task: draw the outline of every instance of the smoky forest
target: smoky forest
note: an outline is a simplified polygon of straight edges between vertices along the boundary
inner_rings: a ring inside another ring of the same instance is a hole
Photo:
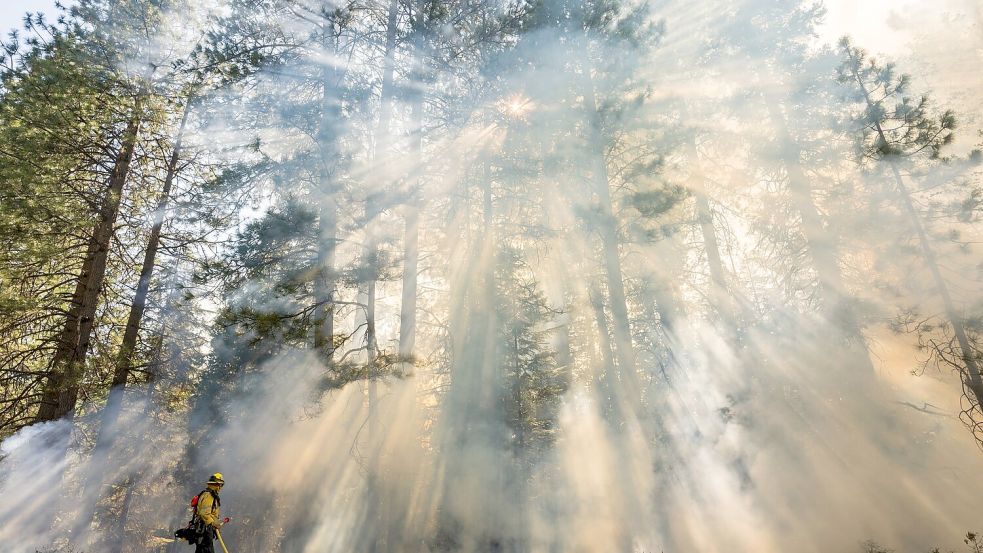
[[[983,444],[983,38],[968,44],[956,30],[914,44],[951,58],[968,53],[957,74],[980,85],[961,96],[943,93],[951,83],[923,64],[885,54],[878,41],[822,32],[829,12],[823,2],[804,0],[66,0],[50,13],[27,13],[0,44],[0,551],[14,553],[190,553],[192,546],[174,536],[197,512],[188,501],[221,478],[221,531],[210,552],[610,553],[938,553],[983,552]],[[949,15],[953,30],[975,14],[974,32],[983,37],[983,6]]]

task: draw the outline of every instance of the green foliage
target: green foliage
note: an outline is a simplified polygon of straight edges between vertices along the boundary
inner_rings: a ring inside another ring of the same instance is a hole
[[[912,96],[909,90],[911,80],[908,75],[897,74],[894,64],[881,64],[861,49],[853,46],[845,37],[840,43],[843,60],[838,69],[838,80],[849,88],[850,98],[861,106],[855,118],[862,131],[858,146],[863,159],[877,160],[916,156],[923,153],[934,159],[940,156],[942,148],[953,140],[957,123],[955,115],[951,110],[934,113],[929,95]]]
[[[555,440],[558,409],[561,399],[569,384],[569,367],[558,366],[556,354],[548,343],[550,332],[548,324],[559,312],[550,307],[525,263],[522,251],[506,246],[499,250],[496,263],[495,288],[499,326],[497,335],[506,381],[505,411],[507,424],[513,431],[514,447],[519,451],[535,451],[548,447]]]
[[[70,296],[102,190],[104,149],[118,133],[112,113],[104,107],[114,99],[110,88],[88,62],[88,54],[75,37],[47,27],[51,40],[25,53],[0,76],[0,224],[0,352],[0,373],[15,376],[1,380],[0,397],[6,403],[13,400],[15,409],[5,410],[0,422],[0,434],[17,428],[27,422],[51,357],[51,337],[58,332]]]
[[[647,218],[656,218],[667,213],[680,203],[689,197],[690,193],[684,186],[672,185],[658,189],[638,192],[634,193],[627,198],[627,203]]]

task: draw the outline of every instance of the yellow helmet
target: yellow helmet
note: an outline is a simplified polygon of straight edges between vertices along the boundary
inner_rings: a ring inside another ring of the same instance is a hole
[[[213,484],[224,485],[224,479],[222,473],[213,473],[210,477],[207,484]]]

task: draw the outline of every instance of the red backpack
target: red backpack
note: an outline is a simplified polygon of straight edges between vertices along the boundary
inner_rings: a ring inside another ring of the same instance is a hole
[[[175,537],[186,541],[190,544],[194,544],[198,543],[199,539],[205,532],[204,524],[198,514],[197,508],[201,495],[205,493],[211,494],[216,505],[220,507],[220,498],[215,493],[208,489],[205,489],[191,499],[190,503],[191,513],[191,518],[186,527],[175,531]]]

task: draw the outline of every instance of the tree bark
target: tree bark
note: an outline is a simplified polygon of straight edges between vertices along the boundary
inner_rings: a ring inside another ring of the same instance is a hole
[[[405,224],[404,229],[403,262],[399,339],[399,358],[406,360],[412,356],[415,348],[417,317],[417,292],[419,265],[419,246],[418,242],[420,210],[418,194],[423,182],[423,165],[416,168],[414,188],[410,194],[410,199],[404,207]],[[421,89],[414,92],[412,110],[415,130],[413,147],[416,151],[418,162],[422,164],[424,157],[424,117],[425,95]],[[425,40],[422,21],[414,24],[414,54],[416,58],[416,77],[422,80],[424,71],[424,52]],[[416,16],[422,20],[422,13]]]
[[[417,279],[419,260],[418,236],[419,232],[419,208],[413,202],[405,206],[405,218],[403,266],[400,317],[399,338],[399,357],[403,360],[409,359],[413,354],[415,346],[416,330],[417,290]]]
[[[178,171],[178,165],[187,122],[194,100],[190,97],[186,103],[176,136],[174,146],[169,159],[160,198],[154,212],[153,223],[144,258],[137,287],[128,317],[123,339],[118,354],[110,391],[103,414],[99,442],[106,441],[107,432],[117,421],[122,404],[123,394],[132,364],[132,359],[149,293],[150,283],[154,271],[161,233],[174,181]]]
[[[139,101],[122,135],[120,148],[117,153],[99,215],[100,219],[94,227],[64,327],[60,335],[35,422],[50,421],[73,416],[77,403],[80,383],[83,373],[100,293],[103,287],[109,251],[116,220],[118,216],[123,192],[134,154],[141,122]]]
[[[600,383],[606,390],[606,395],[610,396],[617,391],[609,382],[607,375],[610,375],[610,368],[613,364],[612,347],[607,316],[604,309],[603,295],[598,286],[593,285],[589,293],[589,300],[594,313],[599,338],[600,360],[604,367],[604,377],[601,378]],[[614,398],[606,397],[604,401],[610,401]]]
[[[376,298],[378,274],[378,246],[375,234],[372,230],[373,220],[378,214],[376,191],[371,191],[366,201],[366,229],[362,255],[363,263],[367,263],[370,271],[368,280],[365,284],[364,298],[366,303],[365,312],[366,319],[365,342],[368,362],[371,368],[378,354],[378,346],[376,328]],[[394,90],[394,57],[395,53],[398,9],[398,0],[390,0],[388,8],[386,38],[382,85],[380,92],[380,116],[376,132],[376,143],[375,160],[384,159],[391,154],[391,143],[389,135],[393,108]]]
[[[604,138],[597,108],[593,80],[591,75],[592,67],[585,46],[583,50],[584,98],[588,121],[588,132],[593,190],[598,202],[600,222],[599,229],[602,245],[602,262],[605,269],[614,340],[614,346],[619,372],[626,386],[636,391],[635,357],[631,337],[630,325],[620,257],[620,243],[617,230],[617,219],[614,213],[610,192],[609,177],[604,150],[607,142]]]
[[[324,67],[322,77],[322,101],[318,140],[321,153],[321,170],[318,197],[318,221],[319,235],[316,259],[316,276],[314,284],[314,349],[329,362],[333,359],[336,346],[334,342],[334,298],[337,281],[335,273],[335,256],[338,239],[338,212],[335,167],[338,162],[337,141],[335,122],[341,117],[336,91],[339,75],[336,69],[329,65]],[[331,23],[323,24],[327,48],[336,52],[338,39]]]
[[[369,279],[366,283],[365,312],[366,321],[365,342],[368,371],[368,409],[370,450],[372,454],[367,479],[366,491],[368,508],[367,521],[379,530],[374,532],[369,549],[371,553],[388,550],[389,536],[387,530],[387,506],[378,490],[379,473],[383,470],[381,425],[378,417],[377,368],[378,347],[376,328],[376,302],[379,256],[376,235],[373,231],[374,220],[379,210],[376,199],[377,191],[370,191],[366,204],[366,229],[363,250],[363,263],[367,263],[370,270]],[[380,92],[380,116],[376,133],[375,161],[387,158],[391,153],[390,129],[393,107],[394,56],[396,41],[398,0],[390,0],[387,17],[386,41],[382,84]]]

